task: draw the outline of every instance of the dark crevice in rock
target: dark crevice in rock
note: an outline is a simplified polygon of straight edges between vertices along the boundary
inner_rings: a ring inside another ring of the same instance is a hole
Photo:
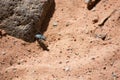
[[[55,9],[55,1],[52,6],[51,4],[51,9],[48,11],[49,13],[48,12],[45,18],[43,23],[42,23],[40,31],[42,34],[46,31],[49,24],[50,20],[54,13]]]

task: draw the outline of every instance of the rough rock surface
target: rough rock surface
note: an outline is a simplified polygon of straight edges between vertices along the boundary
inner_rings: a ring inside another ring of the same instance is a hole
[[[41,25],[43,22],[46,16],[49,12],[50,8],[53,7],[54,3],[54,0],[0,0],[0,29],[4,29],[7,33],[18,38],[21,38],[27,41],[34,41],[34,37],[35,33],[40,32],[41,26]]]

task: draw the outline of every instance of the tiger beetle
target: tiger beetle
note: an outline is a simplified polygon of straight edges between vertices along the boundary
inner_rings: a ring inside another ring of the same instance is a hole
[[[36,33],[35,38],[39,40],[44,40],[45,42],[46,38],[46,37],[41,34],[37,34]]]

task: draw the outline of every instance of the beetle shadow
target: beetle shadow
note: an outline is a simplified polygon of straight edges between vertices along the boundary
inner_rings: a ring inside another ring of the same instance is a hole
[[[44,42],[37,40],[38,43],[40,48],[41,48],[45,51],[49,51],[48,47]]]

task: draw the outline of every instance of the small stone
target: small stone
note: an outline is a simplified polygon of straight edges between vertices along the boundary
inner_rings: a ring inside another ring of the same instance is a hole
[[[75,55],[79,55],[79,53],[75,53]]]
[[[112,80],[117,80],[118,77],[115,72],[112,72],[112,76],[114,79]]]
[[[101,38],[99,39],[105,40],[107,36],[107,34],[96,34],[95,38],[96,37],[97,38]]]
[[[17,41],[15,40],[13,43],[13,45],[16,45]]]
[[[27,49],[28,52],[31,52],[31,49]]]
[[[94,16],[92,21],[93,23],[94,24],[98,22],[99,21],[99,17],[97,16],[98,15]]]
[[[69,60],[67,60],[66,63],[69,63]]]
[[[62,53],[62,51],[59,52]]]
[[[73,40],[76,41],[76,39]]]
[[[92,21],[94,25],[96,23],[98,22],[98,19],[95,19]]]
[[[62,64],[61,60],[59,63],[60,64]]]
[[[5,55],[7,53],[3,51],[2,54],[3,55]]]
[[[13,61],[11,59],[9,64],[12,66],[13,65]]]
[[[24,46],[28,45],[24,42],[20,44],[24,45],[22,46]]]
[[[94,56],[92,59],[91,57],[91,60],[95,60]]]
[[[22,63],[19,62],[16,64],[20,65]]]
[[[57,39],[60,40],[60,38]]]
[[[55,27],[59,24],[56,22],[57,21],[53,22],[53,27]]]
[[[85,0],[83,1],[87,4],[91,2],[91,0]]]
[[[96,11],[96,7],[95,6],[92,10],[94,13]]]
[[[17,70],[17,68],[13,68],[13,69],[14,74]]]
[[[63,70],[66,72],[70,71],[70,69],[71,68],[67,67]]]
[[[66,23],[66,27],[68,27],[70,24],[71,23]]]
[[[89,32],[86,28],[84,32],[85,34],[89,34]]]
[[[106,70],[106,67],[103,67],[104,70]]]

